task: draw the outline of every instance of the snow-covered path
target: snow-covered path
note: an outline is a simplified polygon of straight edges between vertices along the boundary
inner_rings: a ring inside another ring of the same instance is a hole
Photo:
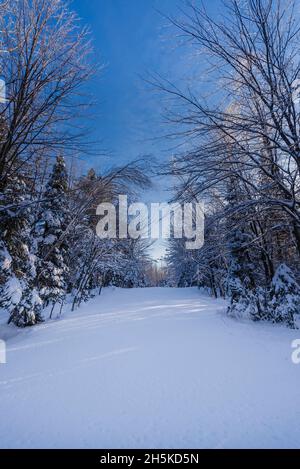
[[[212,447],[300,447],[300,365],[294,365],[291,360],[291,340],[300,337],[300,332],[269,325],[240,323],[223,316],[224,303],[201,295],[196,289],[157,289],[127,290],[109,289],[75,313],[31,329],[24,330],[8,340],[7,364],[0,366],[0,447],[82,447],[86,448],[141,447],[193,448]],[[4,327],[0,336],[7,334],[8,328]]]

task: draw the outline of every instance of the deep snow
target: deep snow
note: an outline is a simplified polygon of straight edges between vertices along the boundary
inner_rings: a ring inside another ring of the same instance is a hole
[[[127,290],[109,289],[74,313],[68,313],[61,319],[21,331],[5,326],[0,327],[0,339],[7,338],[7,364],[0,365],[0,448],[29,447],[133,448],[138,447],[196,448],[261,447],[300,447],[300,366],[291,362],[291,341],[300,337],[300,332],[268,324],[242,323],[224,316],[225,303],[211,299],[193,289],[152,288]]]

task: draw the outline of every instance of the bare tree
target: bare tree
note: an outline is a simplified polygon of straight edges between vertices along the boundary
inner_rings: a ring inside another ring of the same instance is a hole
[[[138,239],[135,245],[134,255],[131,255],[132,240],[109,239],[105,240],[98,238],[96,231],[96,225],[99,219],[95,212],[97,207],[102,201],[118,204],[118,194],[125,193],[134,197],[135,188],[145,188],[151,186],[146,161],[139,159],[122,167],[111,169],[107,174],[97,175],[94,170],[90,170],[87,175],[80,177],[71,193],[71,207],[72,217],[67,228],[59,240],[60,244],[66,237],[72,248],[72,254],[69,262],[72,274],[69,282],[74,294],[73,309],[81,303],[96,288],[100,289],[105,282],[105,277],[112,274],[120,279],[126,275],[126,267],[130,262],[131,257],[137,261],[143,262],[138,257],[137,245],[142,253],[142,241]],[[147,246],[143,246],[145,252]]]
[[[17,170],[38,152],[41,154],[46,148],[48,156],[54,150],[72,148],[82,142],[83,132],[80,128],[79,119],[89,102],[86,97],[82,97],[84,83],[90,78],[95,68],[89,61],[91,47],[88,30],[81,27],[78,17],[68,9],[64,0],[18,0],[5,2],[5,10],[0,16],[1,51],[0,58],[0,69],[5,78],[7,93],[7,104],[1,108],[1,121],[5,121],[5,131],[0,143],[0,180],[3,188],[7,174]]]
[[[171,123],[180,124],[180,131],[192,144],[191,149],[179,155],[172,164],[171,173],[181,177],[181,183],[178,188],[179,193],[188,195],[190,188],[196,196],[207,196],[212,189],[222,195],[226,187],[226,181],[235,178],[244,186],[245,196],[234,208],[249,213],[249,207],[260,210],[261,218],[271,208],[283,214],[291,228],[299,257],[300,251],[300,81],[300,41],[299,16],[293,2],[274,0],[251,0],[244,2],[230,0],[225,3],[227,14],[220,22],[210,18],[204,9],[191,4],[183,20],[170,20],[201,54],[202,59],[206,52],[210,63],[211,81],[218,91],[208,104],[190,89],[183,90],[167,82],[159,80],[158,86],[182,104],[170,116]]]

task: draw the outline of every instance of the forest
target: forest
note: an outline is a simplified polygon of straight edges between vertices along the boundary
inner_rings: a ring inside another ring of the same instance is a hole
[[[192,142],[187,150],[175,156],[164,172],[178,179],[174,188],[176,201],[205,200],[206,206],[205,245],[201,250],[187,254],[180,239],[171,242],[169,262],[179,285],[196,285],[207,287],[215,297],[229,297],[228,315],[239,317],[283,323],[296,328],[300,310],[300,292],[299,287],[300,261],[300,197],[299,159],[300,104],[299,17],[296,3],[256,0],[244,3],[233,0],[228,3],[223,21],[217,22],[202,9],[192,5],[182,20],[170,20],[199,54],[207,54],[214,91],[211,100],[200,100],[191,88],[179,89],[162,80],[157,81],[157,86],[175,99],[176,107],[169,118],[186,141]]]
[[[93,142],[83,117],[93,112],[93,99],[88,94],[90,80],[101,71],[101,65],[95,64],[91,32],[78,21],[78,17],[63,0],[7,0],[0,4],[0,67],[1,75],[0,138],[0,305],[6,312],[8,322],[20,327],[31,326],[62,314],[66,301],[71,301],[73,310],[108,286],[127,288],[152,286],[197,287],[228,301],[227,314],[232,317],[286,324],[290,328],[298,328],[300,309],[300,24],[297,4],[272,0],[227,1],[222,18],[215,20],[199,5],[189,2],[180,16],[167,18],[170,25],[194,53],[195,60],[207,60],[208,96],[201,98],[197,84],[179,87],[167,78],[153,74],[150,80],[155,91],[168,99],[166,138],[173,138],[182,143],[166,162],[150,164],[147,158],[139,157],[127,164],[114,166],[100,173],[92,168],[82,172],[78,161],[100,151],[98,142]],[[186,250],[185,239],[170,239],[163,269],[159,274],[148,253],[149,243],[142,239],[98,239],[96,232],[96,208],[100,202],[118,203],[118,195],[125,194],[134,202],[142,191],[150,187],[154,176],[172,178],[171,202],[205,202],[205,241],[202,249]]]

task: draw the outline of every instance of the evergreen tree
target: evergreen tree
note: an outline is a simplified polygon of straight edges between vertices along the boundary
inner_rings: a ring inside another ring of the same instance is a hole
[[[122,249],[123,253],[122,271],[119,275],[123,287],[129,288],[144,287],[146,284],[146,270],[149,260],[147,254],[148,243],[144,240],[140,239],[131,239],[126,241],[124,248]]]
[[[185,244],[187,239],[184,238],[180,239],[170,239],[169,246],[167,258],[167,262],[170,270],[170,274],[174,282],[177,287],[190,287],[197,284],[197,265],[193,256],[194,253],[190,250],[186,250]]]
[[[41,205],[40,214],[39,219],[36,224],[36,229],[38,250],[37,280],[41,298],[45,306],[52,304],[52,310],[57,302],[63,304],[67,289],[68,263],[67,257],[69,249],[67,235],[66,231],[70,217],[68,207],[68,177],[65,162],[63,156],[58,156],[54,165],[43,196],[45,200]]]
[[[42,321],[41,308],[42,303],[36,288],[36,258],[34,254],[34,244],[31,234],[32,216],[32,212],[28,203],[28,182],[24,176],[15,174],[8,175],[3,186],[1,194],[1,213],[0,217],[1,221],[1,259],[2,263],[0,293],[1,299],[1,306],[7,309],[10,314],[9,321],[21,327],[32,325]]]
[[[258,299],[256,297],[255,286],[254,266],[251,261],[249,251],[249,246],[251,242],[251,236],[247,230],[247,225],[244,221],[243,213],[236,211],[237,204],[243,200],[244,195],[240,186],[235,178],[231,178],[228,183],[227,188],[227,202],[228,200],[226,225],[227,233],[228,263],[228,270],[227,287],[230,298],[230,304],[228,310],[229,314],[235,316],[249,316],[258,319],[260,315],[260,308]]]
[[[237,317],[244,316],[248,316],[249,312],[253,314],[250,307],[252,303],[250,300],[251,283],[249,277],[249,266],[246,259],[247,253],[246,244],[248,240],[248,236],[240,231],[238,228],[231,234],[231,238],[228,244],[229,250],[229,264],[227,284],[228,291],[230,298],[230,304],[228,308],[228,313],[233,316]]]
[[[278,323],[279,322],[285,323],[290,327],[295,328],[299,325],[300,313],[300,287],[296,280],[292,271],[285,264],[281,264],[277,269],[273,278],[270,291],[269,314],[273,321]]]

